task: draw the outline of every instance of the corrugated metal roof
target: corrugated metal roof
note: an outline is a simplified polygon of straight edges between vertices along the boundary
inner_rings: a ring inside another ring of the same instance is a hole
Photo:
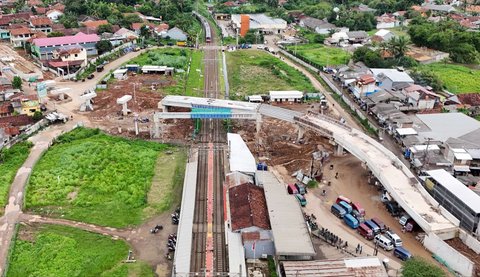
[[[480,213],[480,196],[467,187],[457,179],[449,173],[443,169],[427,171],[427,174],[430,176],[442,186],[449,191],[469,207],[476,213]]]
[[[194,162],[187,163],[185,174],[180,217],[179,221],[179,225],[177,233],[177,241],[174,259],[175,271],[180,274],[185,274],[190,272],[190,263],[192,247],[192,233],[194,213],[197,170],[197,159],[194,159]]]
[[[248,173],[254,173],[256,170],[256,164],[255,159],[240,135],[231,133],[227,134],[230,155],[229,157],[230,171],[234,172],[235,171],[243,172]]]
[[[229,266],[229,271],[232,276],[239,276],[234,274],[240,274],[240,277],[248,276],[246,274],[245,254],[242,240],[241,234],[232,232],[227,229],[228,252]]]
[[[96,42],[100,41],[100,37],[99,36],[95,34],[91,34],[77,33],[76,35],[72,36],[53,37],[47,38],[43,38],[35,39],[33,40],[33,44],[39,47],[58,45],[71,44],[75,44],[92,42]]]
[[[270,220],[277,255],[300,256],[314,256],[315,252],[299,203],[292,195],[288,195],[286,189],[270,171],[257,171],[258,177],[264,188]]]
[[[470,133],[476,130],[480,129],[480,122],[462,113],[437,113],[435,114],[417,114],[416,117],[420,119],[430,130],[425,132],[419,131],[419,134],[424,137],[428,137],[444,142],[450,137],[454,138],[458,138]]]
[[[333,276],[338,277],[342,276],[355,277],[384,277],[388,276],[384,267],[377,257],[359,257],[355,258],[350,258],[331,260],[300,261],[285,261],[283,264],[285,271],[285,276],[289,277],[306,276],[316,276],[320,277]]]

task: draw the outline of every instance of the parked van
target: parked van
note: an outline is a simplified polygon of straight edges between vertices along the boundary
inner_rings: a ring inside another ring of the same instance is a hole
[[[299,193],[303,195],[307,193],[307,191],[306,186],[300,183],[295,183],[295,186],[298,192]]]
[[[412,256],[410,252],[404,248],[400,246],[397,247],[396,246],[393,253],[395,257],[397,257],[402,260],[405,261],[411,258],[412,258]]]
[[[336,202],[337,204],[342,201],[343,201],[349,204],[353,202],[348,198],[341,195],[336,199]]]
[[[403,243],[401,239],[397,234],[392,231],[386,231],[385,234],[385,236],[391,240],[396,247],[402,246]]]
[[[346,214],[344,217],[344,221],[347,225],[353,229],[354,229],[358,228],[359,224],[358,220],[354,218],[351,214]]]
[[[386,227],[384,223],[379,219],[376,217],[375,217],[371,219],[378,227],[379,225],[380,231],[381,233],[382,231],[382,233],[386,231]]]
[[[380,233],[380,229],[372,220],[368,220],[364,222],[366,223],[365,224],[373,231],[374,235],[376,235]]]
[[[399,220],[399,223],[403,226],[405,226],[410,218],[412,218],[407,214],[403,215]]]
[[[364,217],[365,215],[365,211],[358,202],[353,203],[351,204],[353,209],[354,210],[358,211],[359,214]]]
[[[307,203],[307,202],[304,196],[300,194],[296,193],[298,194],[295,194],[296,199],[297,199],[302,207],[305,207]]]
[[[331,207],[331,212],[336,216],[339,218],[343,218],[346,214],[346,213],[345,209],[341,206],[337,204],[333,204]]]
[[[338,204],[344,208],[349,215],[352,211],[353,210],[351,205],[347,203],[344,201],[340,201]]]
[[[393,250],[394,248],[394,246],[391,240],[382,235],[376,235],[374,239],[375,244],[379,244],[377,245],[387,251]]]
[[[357,230],[360,235],[369,240],[372,240],[374,237],[373,231],[364,223],[362,223],[358,226]]]
[[[288,184],[287,187],[287,192],[290,194],[297,194],[299,193],[297,189],[294,184]]]

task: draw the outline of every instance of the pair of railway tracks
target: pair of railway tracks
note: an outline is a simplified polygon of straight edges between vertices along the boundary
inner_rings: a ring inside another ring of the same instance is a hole
[[[210,276],[228,276],[228,253],[225,239],[224,193],[223,182],[225,177],[224,166],[226,134],[221,121],[217,119],[202,119],[199,137],[196,197],[193,230],[191,260],[191,275]],[[204,74],[205,81],[204,85],[205,97],[212,98],[219,98],[218,65],[218,53],[216,47],[206,47],[204,58],[205,69]],[[207,46],[215,46],[215,34],[210,25],[203,25],[209,28],[209,33],[213,34],[211,42],[207,42]],[[209,187],[209,182],[213,182],[213,186]],[[210,264],[209,259],[213,259]]]

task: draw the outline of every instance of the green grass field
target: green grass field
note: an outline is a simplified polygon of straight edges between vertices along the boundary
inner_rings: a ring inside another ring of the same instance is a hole
[[[433,71],[440,79],[444,84],[447,90],[451,92],[456,94],[469,93],[480,93],[480,70],[476,69],[471,69],[467,67],[460,65],[449,64],[439,63],[433,63],[435,64],[423,65],[420,67],[423,69],[427,69]]]
[[[203,51],[193,51],[191,55],[192,60],[190,66],[190,71],[187,78],[186,91],[185,95],[192,96],[202,97],[204,93],[203,94],[204,85],[203,64],[203,60],[202,62],[204,56]]]
[[[165,93],[168,94],[178,95],[199,96],[203,96],[203,84],[204,80],[203,75],[203,52],[184,48],[158,48],[143,53],[128,62],[128,64],[137,64],[141,66],[146,65],[162,65],[171,66],[175,68],[184,70],[186,72],[175,72],[174,77],[176,84],[165,88]],[[187,70],[190,65],[190,73],[187,75]]]
[[[77,128],[71,132],[59,137],[58,141],[51,147],[34,168],[27,188],[26,199],[26,209],[45,216],[60,217],[104,226],[121,227],[140,224],[146,217],[163,211],[169,207],[164,201],[169,201],[170,195],[176,186],[181,186],[183,180],[184,152],[177,148],[162,144],[137,140],[130,140],[122,138],[109,136],[96,129]],[[169,161],[161,166],[167,166],[166,170],[162,168],[154,168],[161,161]],[[153,176],[163,181],[152,185]],[[154,188],[156,192],[155,197],[148,197]]]
[[[307,60],[319,66],[334,65],[347,64],[351,56],[345,51],[339,48],[331,47],[327,47],[323,45],[319,44],[303,44],[305,45],[289,46],[288,49],[293,52]]]
[[[147,264],[140,262],[128,264],[121,262],[127,258],[129,247],[123,240],[115,240],[109,237],[69,227],[56,225],[20,225],[12,254],[10,258],[8,271],[6,276],[11,277],[39,276],[46,277],[97,276],[103,277],[112,276],[118,277],[137,276],[154,277],[152,270]]]
[[[0,152],[0,214],[3,214],[3,210],[7,202],[9,190],[15,176],[18,170],[24,162],[28,156],[31,148],[32,144],[28,142],[22,142],[15,145],[9,149],[2,149]]]
[[[307,77],[297,70],[289,66],[285,63],[277,58],[272,56],[264,51],[251,50],[227,52],[227,63],[228,77],[230,88],[230,98],[235,99],[244,99],[244,95],[267,94],[271,90],[298,90],[306,92],[314,92],[315,90]]]

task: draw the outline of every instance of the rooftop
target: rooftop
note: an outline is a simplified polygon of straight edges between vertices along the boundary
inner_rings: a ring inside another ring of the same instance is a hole
[[[339,277],[343,276],[354,277],[388,277],[387,272],[378,257],[357,257],[355,258],[346,258],[326,260],[304,261],[284,261],[283,266],[285,270],[285,276],[289,277],[314,276],[319,277]]]
[[[229,162],[230,171],[234,172],[237,171],[247,173],[251,173],[253,174],[256,170],[256,162],[254,157],[240,135],[231,133],[228,133],[227,136],[229,148],[230,155]]]
[[[389,79],[393,82],[397,82],[414,83],[414,81],[406,72],[400,71],[396,69],[380,68],[370,68],[371,72],[378,78],[384,76]]]
[[[438,169],[436,170],[427,171],[428,176],[429,175],[436,181],[453,194],[463,202],[475,212],[475,213],[480,214],[480,196],[467,187],[462,183],[445,170],[443,169]]]
[[[246,111],[251,112],[256,112],[258,109],[258,104],[240,101],[225,100],[219,99],[215,99],[195,97],[183,96],[173,95],[169,95],[164,97],[160,103],[161,105],[168,106],[173,106],[190,108],[195,107],[218,108],[228,108],[234,110]]]
[[[268,211],[277,255],[288,256],[315,256],[315,251],[303,217],[302,211],[297,200],[292,195],[288,195],[284,185],[280,183],[273,173],[268,171],[257,171],[258,177],[264,188]]]
[[[101,39],[98,35],[94,34],[85,34],[80,32],[75,35],[71,36],[54,37],[46,38],[42,38],[33,40],[33,44],[39,47],[44,47],[58,45],[71,44],[75,44],[93,42],[97,42]]]
[[[239,185],[229,188],[229,195],[230,216],[232,232],[242,229],[252,227],[257,227],[266,230],[270,230],[270,225],[264,192],[263,188],[249,183]]]
[[[273,18],[268,16],[264,14],[247,14],[250,18],[250,29],[256,29],[281,28],[285,28],[287,27],[287,23],[285,20],[277,18]],[[232,14],[232,21],[235,25],[240,26],[241,19],[240,21],[240,19],[241,15],[239,14]]]
[[[437,113],[433,114],[417,114],[416,116],[425,126],[416,126],[420,136],[424,138],[431,138],[438,141],[444,142],[450,138],[459,138],[476,130],[480,129],[480,122],[462,113]]]
[[[44,26],[46,25],[51,26],[52,24],[51,20],[47,17],[35,17],[30,19],[30,23],[34,26]]]
[[[109,24],[107,20],[97,20],[95,21],[90,21],[82,22],[81,24],[88,28],[96,29],[100,26],[103,25],[107,25]]]

